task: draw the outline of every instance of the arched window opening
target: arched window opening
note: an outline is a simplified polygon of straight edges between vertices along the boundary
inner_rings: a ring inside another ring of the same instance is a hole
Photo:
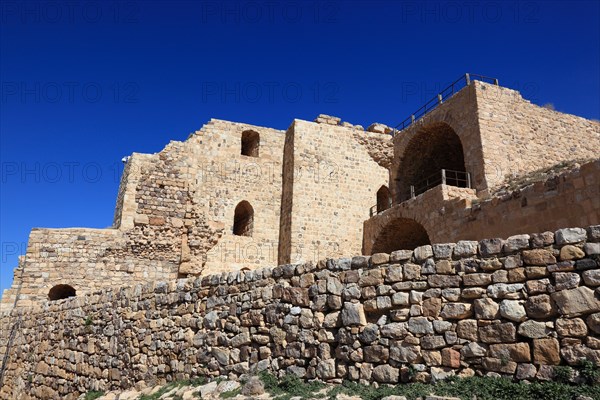
[[[254,211],[251,205],[246,201],[242,201],[236,206],[234,215],[234,219],[233,234],[239,236],[252,236],[253,232],[254,224]]]
[[[51,288],[48,294],[49,300],[54,301],[76,296],[76,290],[71,286],[63,284],[59,284]]]
[[[382,212],[391,207],[391,195],[389,189],[384,185],[378,190],[377,195],[377,213],[378,213]]]
[[[259,157],[260,136],[257,132],[248,130],[243,132],[242,133],[241,150],[241,154],[246,156],[255,157]]]
[[[434,123],[423,128],[412,138],[406,147],[399,167],[397,179],[398,189],[398,200],[403,201],[408,199],[444,182],[448,185],[462,187],[467,187],[469,180],[466,171],[462,143],[455,131],[447,123]]]
[[[417,247],[424,245],[430,244],[429,236],[423,226],[414,220],[406,218],[397,218],[386,225],[378,235],[373,246],[372,253],[390,253],[396,250],[412,250]]]

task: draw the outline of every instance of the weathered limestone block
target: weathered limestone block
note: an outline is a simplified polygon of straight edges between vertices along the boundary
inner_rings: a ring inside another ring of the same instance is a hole
[[[475,315],[477,319],[487,319],[491,320],[497,318],[499,311],[499,305],[493,300],[489,298],[485,298],[481,299],[476,299],[473,304],[474,304],[474,309]]]
[[[583,249],[586,255],[589,256],[596,255],[600,254],[600,243],[591,243],[587,242],[589,243],[585,243]]]
[[[585,229],[579,228],[566,228],[564,229],[560,229],[555,232],[555,239],[557,245],[571,244],[580,242],[586,240],[587,234]]]
[[[524,363],[518,365],[517,370],[515,374],[515,378],[519,380],[526,380],[535,378],[537,371],[536,367],[532,364],[528,364]]]
[[[511,284],[502,283],[492,284],[493,285],[488,286],[487,291],[488,296],[495,299],[518,299],[522,297],[522,292],[524,285],[519,283]]]
[[[409,293],[403,292],[396,292],[392,297],[392,304],[394,305],[401,306],[405,306],[409,305]]]
[[[374,265],[379,265],[389,263],[390,259],[390,255],[386,253],[376,253],[371,256],[371,264]]]
[[[568,318],[560,318],[555,321],[556,326],[556,330],[559,336],[564,337],[583,337],[587,336],[588,330],[586,325],[584,321],[580,318],[566,319]]]
[[[486,370],[496,372],[510,374],[514,374],[517,368],[517,363],[513,361],[507,361],[503,359],[486,357],[483,361],[482,365]]]
[[[397,265],[392,265],[386,269],[385,278],[385,282],[388,283],[393,283],[398,282],[403,280],[403,270],[401,266]]]
[[[386,338],[397,339],[402,339],[408,335],[408,324],[405,322],[400,322],[398,323],[389,323],[384,325],[380,328],[381,336]]]
[[[432,323],[425,317],[414,317],[409,319],[408,326],[408,330],[413,334],[417,335],[434,334]]]
[[[476,342],[471,342],[464,347],[460,351],[461,355],[466,358],[482,357],[486,355],[488,350],[486,345],[481,344]]]
[[[404,279],[404,280],[409,281],[415,281],[420,279],[421,275],[421,268],[419,265],[407,263],[408,264],[403,265]]]
[[[464,339],[475,342],[479,340],[478,330],[478,326],[477,321],[472,319],[462,320],[457,323],[456,329],[456,333],[458,337]]]
[[[531,237],[531,244],[533,248],[539,248],[549,246],[554,244],[554,233],[549,231],[545,231],[547,232],[539,233],[535,233],[530,235]]]
[[[585,257],[585,252],[581,249],[578,247],[571,245],[567,245],[563,247],[562,247],[560,251],[560,259],[563,260],[576,260]]]
[[[454,257],[461,258],[473,256],[477,254],[478,242],[474,241],[458,241],[454,249]]]
[[[367,346],[363,348],[364,356],[364,361],[374,363],[384,363],[388,361],[389,355],[389,349],[381,345],[370,345],[372,346]]]
[[[590,270],[584,271],[582,275],[584,283],[589,286],[596,287],[596,286],[600,286],[600,269],[596,269],[594,270]]]
[[[489,325],[483,326],[480,327],[479,334],[482,342],[490,344],[497,343],[513,343],[516,339],[516,329],[513,323],[494,323]]]
[[[460,276],[456,275],[429,275],[428,278],[428,282],[431,287],[436,288],[459,287],[462,280]]]
[[[465,286],[487,286],[492,283],[492,278],[491,274],[483,273],[475,273],[473,274],[465,274],[462,279]]]
[[[444,336],[436,335],[428,335],[423,337],[422,337],[420,342],[422,350],[423,349],[431,350],[434,349],[439,349],[446,346],[446,340],[445,342]]]
[[[567,363],[571,365],[577,365],[581,359],[586,359],[598,365],[600,362],[600,350],[596,349],[592,349],[586,346],[579,344],[571,346],[566,346],[561,348],[560,354]]]
[[[443,244],[434,244],[433,243],[432,248],[434,255],[437,259],[450,259],[452,256],[455,245],[454,243],[445,243]]]
[[[468,318],[473,315],[472,309],[472,305],[469,303],[446,303],[443,307],[440,316],[446,319],[463,319]]]
[[[364,326],[367,324],[366,317],[364,311],[363,305],[358,303],[345,302],[344,307],[341,313],[342,324],[345,326]]]
[[[533,296],[528,298],[525,303],[525,309],[528,317],[541,319],[550,318],[558,314],[558,310],[554,301],[552,297],[548,295],[544,294],[543,295]]]
[[[513,300],[504,300],[500,303],[499,310],[501,316],[509,320],[516,322],[521,322],[527,319],[527,315],[524,307],[521,301]]]
[[[579,287],[575,289],[565,290],[554,293],[551,295],[558,308],[559,312],[563,315],[569,316],[584,315],[600,311],[600,300],[594,295],[594,291],[587,287]]]
[[[455,272],[451,261],[447,260],[439,260],[435,265],[435,269],[437,274],[451,274]]]
[[[461,362],[461,356],[460,352],[454,349],[450,348],[445,348],[441,350],[441,364],[444,366],[456,369],[460,368]]]
[[[416,344],[406,340],[403,341],[399,341],[393,342],[390,346],[390,357],[391,359],[401,363],[413,363],[419,361],[421,358],[421,349],[417,342]]]
[[[508,237],[504,245],[503,250],[505,253],[509,253],[529,248],[530,240],[530,235],[526,234],[519,234],[521,235],[516,235]]]
[[[527,250],[523,251],[523,260],[525,264],[530,265],[534,265],[545,266],[549,264],[555,264],[556,260],[554,256],[550,251],[543,249],[536,249],[532,250]]]
[[[500,358],[498,359],[506,358],[512,361],[518,362],[518,363],[531,361],[530,349],[529,344],[521,342],[520,343],[506,344],[494,344],[490,345],[489,352],[489,356],[495,358]]]
[[[534,339],[547,337],[552,331],[548,327],[546,323],[533,320],[529,320],[520,324],[518,330],[519,335],[529,338],[533,338]]]
[[[579,274],[571,272],[554,272],[553,276],[555,283],[554,288],[558,291],[576,288],[579,284],[581,279]]]
[[[414,257],[417,262],[423,262],[427,259],[431,257],[433,257],[433,250],[431,245],[424,245],[414,249]]]
[[[556,365],[560,364],[560,348],[558,340],[554,338],[542,338],[538,339],[533,339],[533,360],[535,364]]]
[[[325,360],[319,362],[316,369],[317,376],[321,379],[326,380],[335,378],[336,376],[335,360],[331,359]]]
[[[413,254],[413,250],[395,250],[397,251],[393,251],[390,255],[390,262],[399,262],[406,261],[411,259]]]
[[[594,332],[598,334],[600,334],[600,313],[595,313],[587,317],[586,322],[588,327]]]
[[[480,241],[478,246],[479,254],[483,257],[488,257],[502,253],[502,248],[504,244],[504,240],[500,238],[495,238],[493,239],[485,239]]]
[[[378,382],[383,383],[387,383],[391,384],[398,383],[399,377],[400,372],[398,368],[393,367],[389,365],[379,365],[374,368],[372,374],[373,378]]]

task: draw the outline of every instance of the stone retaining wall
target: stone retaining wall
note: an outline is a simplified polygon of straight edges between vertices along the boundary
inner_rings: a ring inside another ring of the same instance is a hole
[[[279,374],[294,373],[304,378],[338,382],[343,379],[385,383],[438,380],[451,375],[495,374],[513,376],[518,379],[552,379],[553,365],[575,364],[583,357],[600,364],[600,225],[498,239],[423,246],[414,250],[324,261],[318,263],[282,266],[110,290],[50,303],[31,309],[14,309],[12,317],[0,319],[0,343],[5,343],[13,323],[20,318],[21,325],[9,354],[8,363],[0,393],[1,399],[72,399],[89,390],[107,390],[188,378],[195,375],[236,376],[267,369]]]

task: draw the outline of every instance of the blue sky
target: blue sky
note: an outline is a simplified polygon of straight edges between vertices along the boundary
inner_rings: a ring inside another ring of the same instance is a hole
[[[557,110],[600,120],[600,3],[596,1],[562,2],[540,1],[501,2],[495,1],[351,1],[223,2],[219,1],[21,2],[7,0],[0,3],[0,153],[2,170],[0,196],[0,290],[9,287],[18,254],[25,252],[28,234],[32,227],[109,227],[112,221],[123,156],[136,152],[158,152],[171,140],[183,140],[212,117],[284,129],[296,118],[311,120],[321,113],[338,116],[351,123],[367,126],[374,121],[395,126],[447,84],[467,71],[499,78],[501,84],[521,91],[524,96],[536,104],[553,103]]]

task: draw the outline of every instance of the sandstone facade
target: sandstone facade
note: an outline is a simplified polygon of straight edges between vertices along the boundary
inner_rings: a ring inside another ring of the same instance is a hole
[[[512,90],[474,80],[422,118],[398,134],[384,124],[374,123],[366,129],[322,114],[313,122],[294,120],[286,131],[213,119],[184,142],[172,142],[156,155],[134,153],[127,163],[119,189],[113,226],[109,229],[33,229],[30,235],[28,247],[16,270],[13,286],[2,295],[0,314],[73,295],[77,296],[107,287],[125,287],[143,283],[231,271],[250,270],[282,264],[312,262],[355,254],[390,253],[419,247],[419,258],[427,258],[423,245],[462,241],[457,254],[472,254],[472,248],[465,244],[487,237],[510,237],[498,245],[517,250],[530,239],[546,244],[547,237],[511,237],[521,233],[551,231],[567,226],[588,226],[600,223],[600,162],[596,153],[600,145],[600,124],[533,105]],[[525,177],[539,169],[574,160],[585,160],[555,176],[500,195],[496,192],[513,179]],[[586,249],[563,249],[575,259]],[[562,286],[572,285],[571,276],[563,276]],[[592,274],[583,278],[592,283],[599,278]]]
[[[129,288],[107,290],[44,304],[30,310],[20,309],[0,319],[0,359],[7,353],[8,338],[12,335],[0,398],[38,399],[57,398],[72,399],[89,390],[109,390],[182,379],[198,375],[233,377],[262,370],[333,382],[344,380],[387,383],[439,380],[454,375],[492,374],[527,379],[552,379],[554,365],[576,365],[582,357],[600,364],[600,281],[597,276],[600,269],[600,225],[583,228],[572,228],[522,237],[429,245],[409,251],[328,260],[317,263],[293,264],[139,285]]]

